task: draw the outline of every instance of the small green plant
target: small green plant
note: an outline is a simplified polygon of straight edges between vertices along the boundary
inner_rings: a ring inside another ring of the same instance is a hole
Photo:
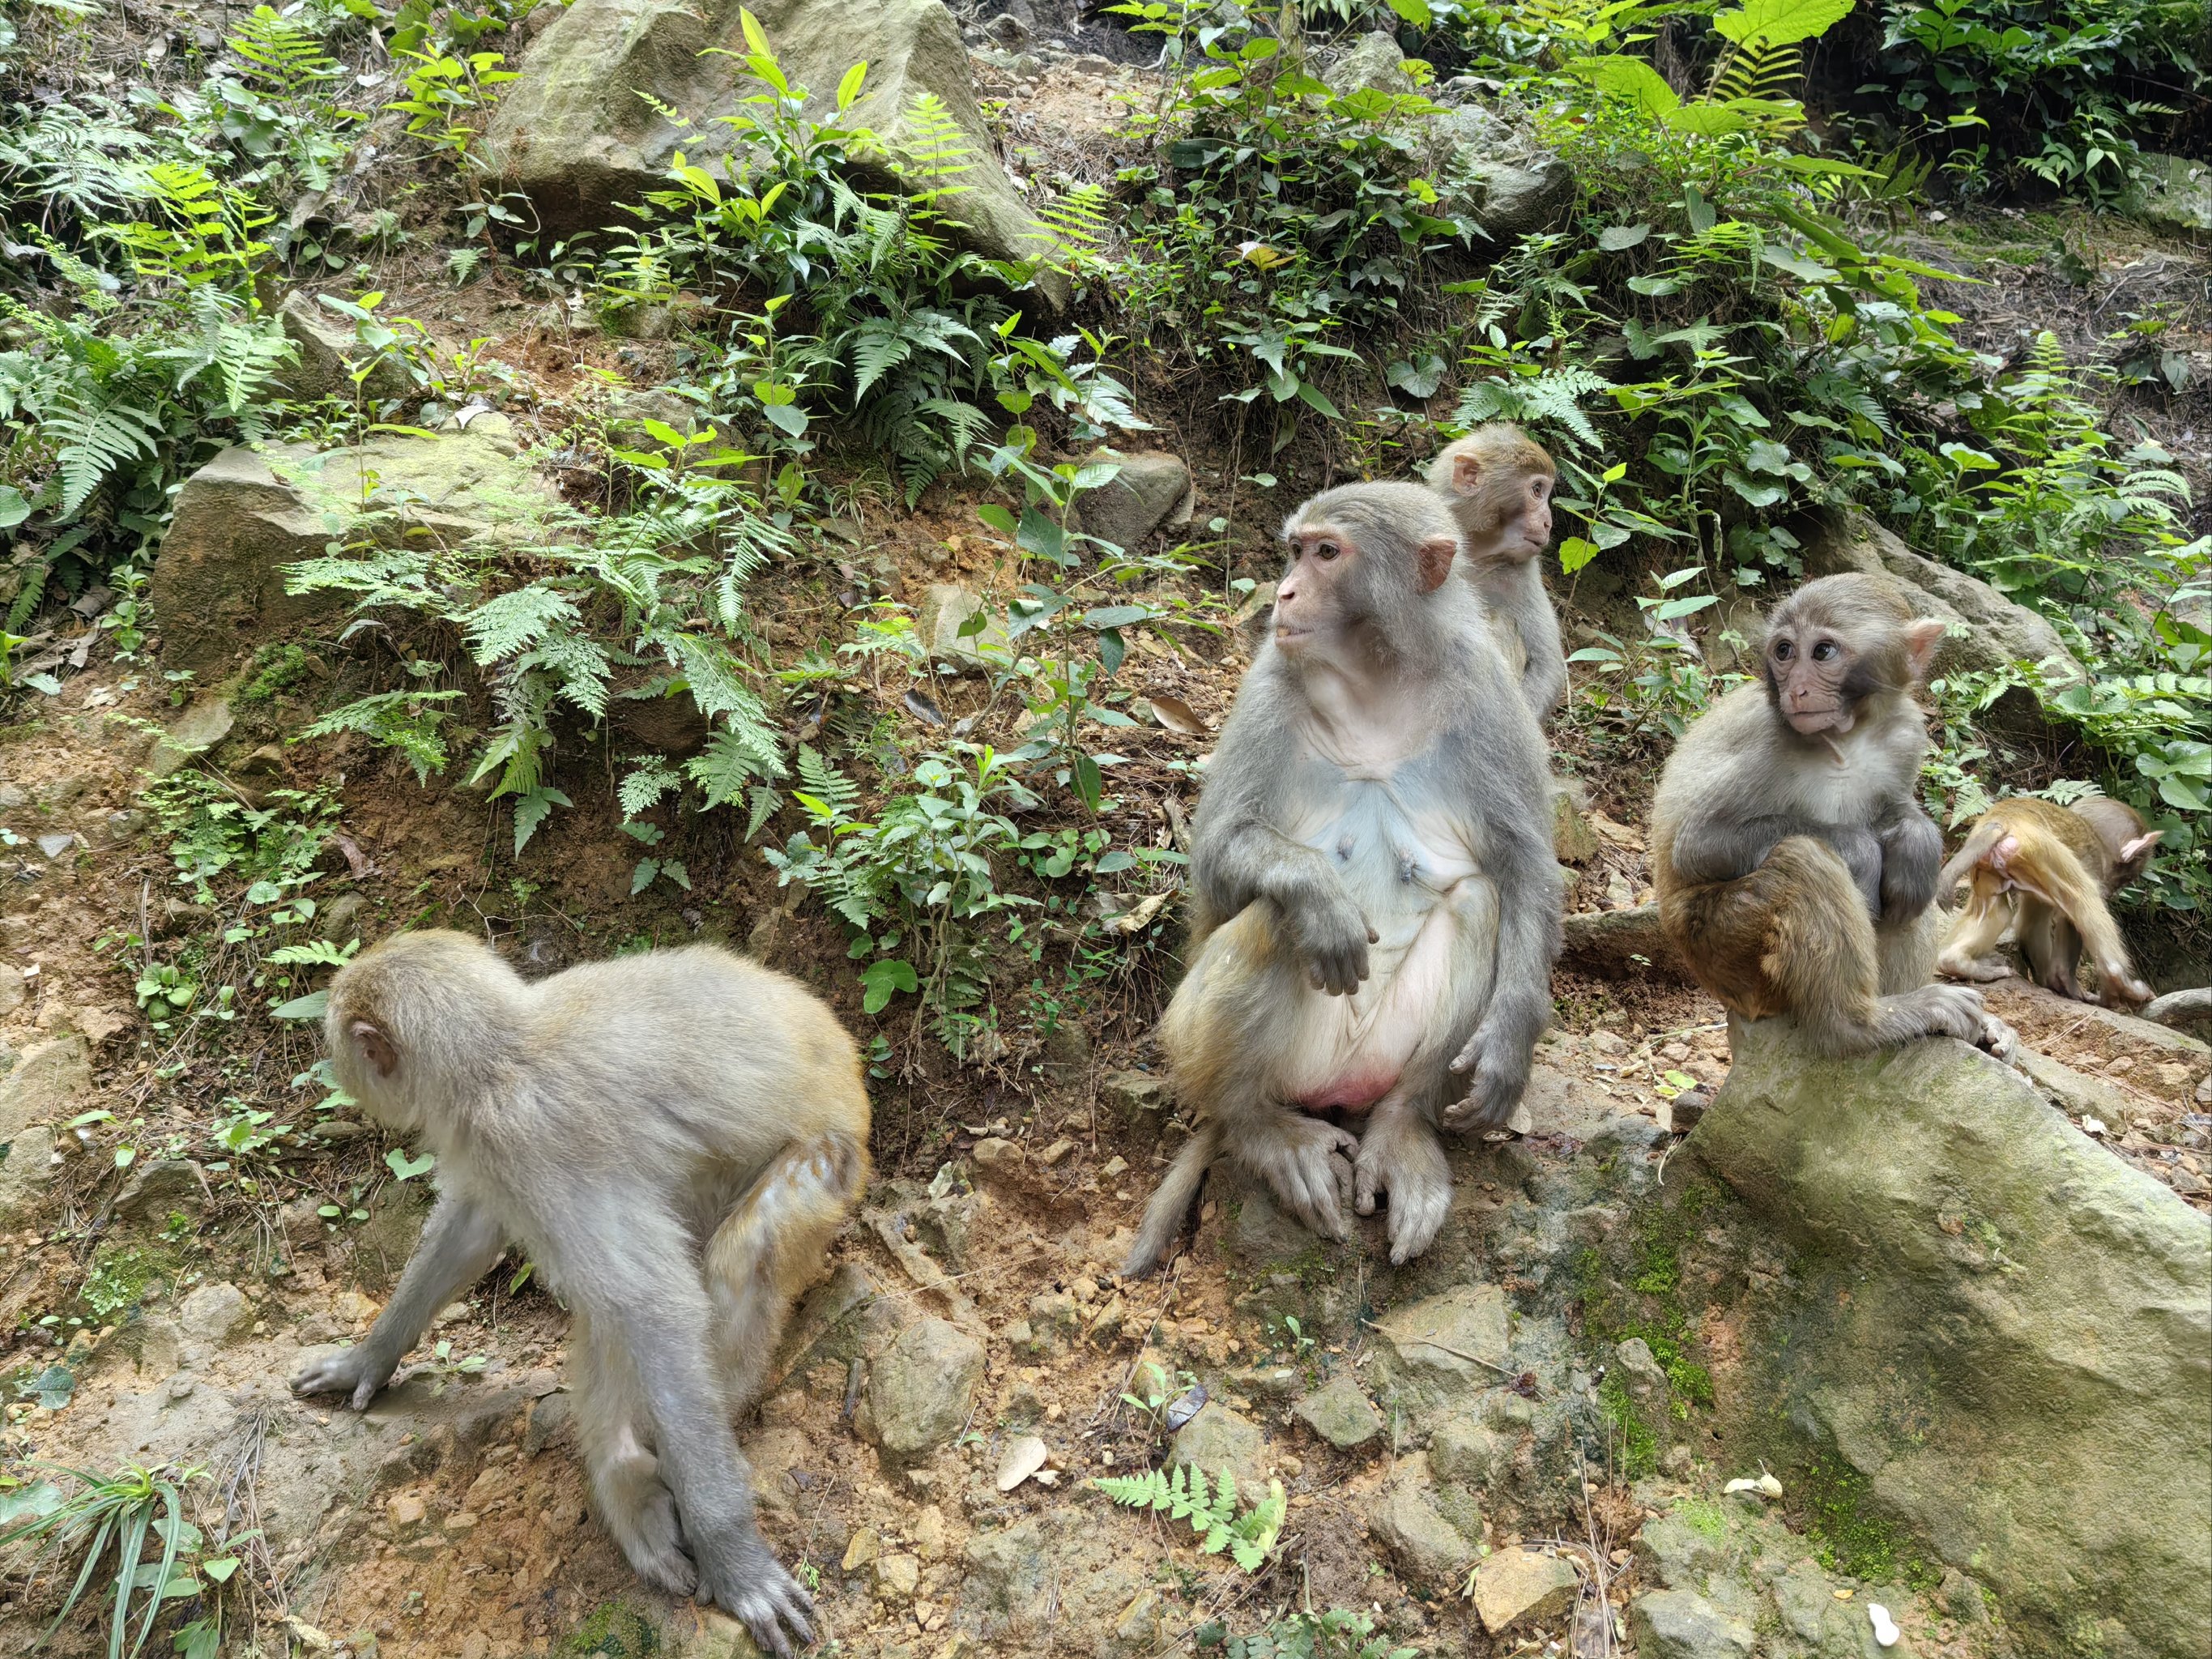
[[[1267,1497],[1240,1516],[1233,1473],[1223,1471],[1211,1491],[1204,1471],[1190,1465],[1168,1472],[1156,1469],[1132,1477],[1095,1477],[1089,1484],[1123,1506],[1149,1510],[1188,1522],[1206,1554],[1227,1553],[1246,1573],[1259,1571],[1279,1537],[1286,1513],[1286,1498],[1279,1480],[1270,1480]]]
[[[1219,1650],[1225,1659],[1419,1659],[1420,1650],[1412,1646],[1394,1646],[1387,1635],[1377,1635],[1372,1615],[1355,1610],[1331,1608],[1324,1612],[1295,1611],[1271,1624],[1263,1631],[1233,1636],[1218,1619],[1199,1627],[1193,1634],[1194,1645],[1203,1654]]]
[[[9,1509],[31,1514],[0,1528],[0,1549],[18,1541],[37,1541],[59,1553],[81,1555],[82,1565],[57,1614],[40,1639],[40,1646],[52,1638],[106,1567],[110,1659],[134,1659],[143,1652],[166,1602],[200,1593],[203,1586],[193,1573],[202,1534],[184,1516],[184,1490],[206,1475],[204,1469],[131,1464],[108,1475],[65,1466],[33,1463],[32,1467],[76,1482],[76,1491],[66,1494],[50,1482],[13,1495]],[[224,1578],[238,1565],[232,1558]]]

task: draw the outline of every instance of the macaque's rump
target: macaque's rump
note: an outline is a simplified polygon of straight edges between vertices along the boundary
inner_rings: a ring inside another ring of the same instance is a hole
[[[2111,1006],[2130,1006],[2148,1000],[2151,990],[2136,974],[2107,904],[2108,897],[2142,873],[2163,831],[2147,830],[2140,816],[2123,803],[2094,796],[2069,807],[2023,796],[2003,801],[1976,822],[1960,851],[1942,872],[1941,893],[1946,898],[1961,881],[1972,883],[1971,898],[1947,938],[1936,969],[1951,977],[1984,981],[2002,977],[2009,971],[1995,949],[2008,933],[2021,947],[2036,981],[2061,995],[2082,1000],[2075,973],[2085,947],[2100,971],[2100,999]]]

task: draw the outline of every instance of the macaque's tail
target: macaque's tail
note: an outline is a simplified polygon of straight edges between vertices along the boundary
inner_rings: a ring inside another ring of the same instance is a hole
[[[1143,1278],[1156,1270],[1167,1256],[1206,1172],[1221,1150],[1221,1134],[1212,1119],[1202,1119],[1169,1167],[1148,1205],[1138,1237],[1121,1269],[1124,1279]]]
[[[1972,870],[2008,831],[2002,820],[1992,815],[1984,817],[1975,826],[1961,847],[1940,872],[1936,889],[1937,903],[1945,910],[1953,909],[1956,887],[1968,878]]]

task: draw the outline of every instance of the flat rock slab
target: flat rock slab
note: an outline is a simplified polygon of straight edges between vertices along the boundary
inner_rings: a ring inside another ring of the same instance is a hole
[[[1171,1467],[1194,1467],[1214,1479],[1224,1473],[1233,1475],[1238,1495],[1249,1501],[1264,1495],[1272,1461],[1267,1437],[1261,1426],[1216,1401],[1208,1401],[1174,1437]]]
[[[1359,1387],[1349,1376],[1340,1375],[1298,1402],[1291,1413],[1326,1442],[1341,1450],[1352,1450],[1376,1443],[1385,1436],[1387,1425]]]
[[[1498,1551],[1483,1561],[1475,1571],[1473,1600],[1486,1630],[1494,1635],[1516,1624],[1541,1622],[1559,1619],[1573,1609],[1581,1579],[1574,1566],[1561,1558],[1510,1547]]]
[[[1398,1399],[1420,1413],[1462,1408],[1510,1374],[1510,1316],[1503,1290],[1494,1285],[1470,1283],[1391,1311],[1375,1322],[1378,1393],[1386,1402]]]
[[[919,1458],[952,1441],[967,1424],[984,1364],[984,1346],[976,1338],[942,1318],[923,1318],[904,1330],[871,1365],[862,1430],[888,1456],[896,1460]]]

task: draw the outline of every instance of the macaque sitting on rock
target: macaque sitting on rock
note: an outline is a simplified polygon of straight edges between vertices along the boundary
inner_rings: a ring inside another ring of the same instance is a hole
[[[1917,618],[1893,587],[1875,577],[1849,573],[1810,581],[1771,612],[1760,653],[1760,680],[1725,695],[1685,732],[1660,779],[1651,818],[1652,869],[1662,927],[1701,985],[1745,1020],[1788,1016],[1815,1052],[1842,1056],[1930,1035],[1948,1035],[2009,1054],[2014,1034],[1984,1010],[1978,992],[1928,983],[1933,955],[1932,914],[1942,854],[1941,834],[1914,797],[1927,734],[1914,693],[1946,631],[1943,622]]]

